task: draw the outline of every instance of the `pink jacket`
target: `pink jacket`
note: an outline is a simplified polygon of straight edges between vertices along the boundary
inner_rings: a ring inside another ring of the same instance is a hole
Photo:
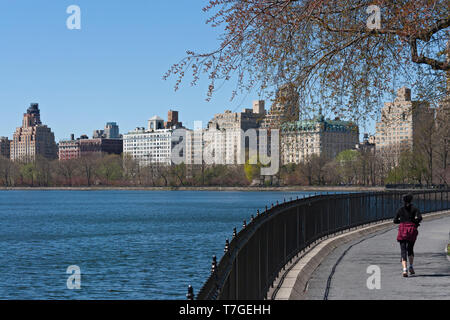
[[[403,222],[402,224],[401,222],[398,231],[397,241],[405,241],[415,242],[417,238],[418,234],[417,224],[416,223],[408,222]]]

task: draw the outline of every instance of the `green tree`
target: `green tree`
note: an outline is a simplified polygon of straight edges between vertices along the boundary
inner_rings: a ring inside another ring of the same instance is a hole
[[[29,162],[31,163],[26,163],[21,165],[20,169],[20,173],[24,179],[25,179],[29,182],[31,186],[34,186],[34,183],[37,173],[34,162]]]
[[[340,175],[344,181],[348,184],[356,183],[358,181],[358,177],[360,153],[355,150],[345,150],[338,154],[335,160],[338,165],[338,170]]]
[[[247,180],[251,183],[256,179],[260,177],[261,168],[261,164],[259,161],[255,164],[251,164],[250,161],[250,159],[248,159],[245,164],[244,167],[245,177],[246,175]]]
[[[102,158],[98,160],[98,164],[97,173],[99,177],[105,180],[106,185],[108,185],[112,182],[117,180],[121,178],[123,173],[122,160],[120,156],[116,155],[107,155],[102,157]]]
[[[445,60],[445,46],[449,38],[450,17],[448,0],[324,0],[320,1],[302,0],[242,0],[238,1],[218,0],[208,2],[203,11],[212,13],[207,23],[216,28],[220,28],[221,43],[211,52],[196,52],[189,50],[187,55],[181,62],[174,64],[164,77],[173,75],[177,78],[174,88],[178,88],[184,76],[192,72],[193,85],[204,75],[210,80],[206,98],[210,99],[220,82],[230,80],[237,81],[237,89],[232,94],[232,98],[240,91],[249,91],[255,87],[263,91],[283,83],[292,83],[300,94],[300,104],[304,108],[316,108],[318,98],[328,106],[330,112],[353,115],[355,119],[368,119],[382,102],[380,92],[391,92],[393,83],[401,78],[421,82],[428,76],[432,90],[444,94],[441,88],[445,80],[445,72],[450,70],[450,62]],[[378,26],[368,26],[373,17],[366,11],[376,4],[381,20]]]

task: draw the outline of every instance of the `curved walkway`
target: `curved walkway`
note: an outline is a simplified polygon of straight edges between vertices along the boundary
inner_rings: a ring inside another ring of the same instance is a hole
[[[335,249],[321,264],[314,272],[308,283],[305,294],[305,299],[321,300],[326,299],[376,300],[389,299],[450,299],[450,262],[447,258],[445,250],[449,242],[450,228],[450,216],[423,222],[419,228],[419,235],[415,248],[416,257],[414,264],[416,275],[406,278],[402,278],[402,270],[400,262],[400,248],[396,240],[397,231],[396,227],[357,239],[347,243]],[[372,271],[369,275],[367,268],[374,265],[379,267],[380,275],[380,289],[369,289],[367,285],[368,278],[376,276]]]

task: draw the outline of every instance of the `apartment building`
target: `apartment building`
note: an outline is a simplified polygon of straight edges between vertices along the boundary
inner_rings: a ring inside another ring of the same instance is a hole
[[[11,141],[6,137],[0,137],[0,156],[2,156],[9,159],[10,157],[10,145]]]
[[[394,101],[385,103],[381,113],[381,119],[376,125],[376,152],[382,156],[385,160],[390,162],[391,166],[397,165],[401,154],[406,151],[414,151],[416,142],[425,124],[429,123],[434,120],[434,110],[430,106],[428,102],[411,100],[411,89],[403,87],[397,91],[397,96]]]
[[[329,159],[333,159],[341,152],[345,150],[352,149],[359,143],[359,129],[357,125],[352,122],[337,119],[333,120],[326,120],[322,114],[314,119],[284,123],[281,128],[281,163],[284,165],[291,163],[298,164],[307,160],[313,155],[323,156]]]
[[[56,159],[58,150],[55,140],[54,134],[49,127],[41,123],[39,105],[36,103],[32,103],[23,117],[22,126],[17,128],[14,134],[10,147],[10,158],[14,161],[18,160],[27,161],[32,161],[38,156],[42,156],[49,159]]]
[[[174,130],[182,125],[178,120],[178,113],[171,110],[169,111],[170,117],[169,121],[165,123],[163,119],[157,116],[152,117],[148,122],[148,128],[139,127],[123,136],[123,146],[124,154],[139,162],[140,166],[145,166],[153,164],[169,165],[172,163],[171,158],[172,149],[177,142],[172,142],[172,137]],[[167,127],[172,127],[169,129],[165,128]]]

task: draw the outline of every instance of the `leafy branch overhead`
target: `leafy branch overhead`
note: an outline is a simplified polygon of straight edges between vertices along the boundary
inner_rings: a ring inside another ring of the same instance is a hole
[[[212,52],[202,53],[188,51],[186,57],[171,67],[164,77],[177,76],[175,88],[178,89],[186,73],[192,73],[192,85],[197,84],[203,73],[211,80],[206,98],[211,98],[219,82],[235,79],[237,84],[233,97],[239,92],[248,91],[256,87],[263,91],[268,90],[287,82],[293,83],[299,92],[303,108],[319,100],[329,107],[327,111],[337,114],[366,115],[371,113],[382,92],[391,92],[396,81],[405,81],[412,84],[419,79],[431,76],[436,84],[444,83],[446,74],[450,69],[450,65],[446,55],[446,44],[449,39],[449,0],[403,0],[397,1],[371,0],[211,0],[203,10],[212,14],[207,23],[216,28],[220,28],[222,34],[220,46]],[[373,5],[380,9],[381,25],[376,29],[368,28],[368,7]]]

